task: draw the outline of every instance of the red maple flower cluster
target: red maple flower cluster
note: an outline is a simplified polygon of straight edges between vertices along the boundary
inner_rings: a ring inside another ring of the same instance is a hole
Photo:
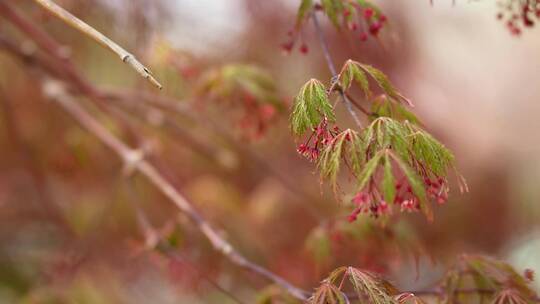
[[[300,144],[297,148],[297,152],[307,158],[311,161],[316,161],[318,158],[321,150],[326,146],[331,143],[336,136],[340,131],[338,126],[329,127],[329,123],[327,118],[325,117],[312,132],[307,139],[305,143]]]
[[[309,50],[309,48],[305,42],[303,42],[301,31],[300,29],[291,29],[293,30],[289,30],[287,34],[289,38],[289,40],[285,42],[280,45],[281,48],[285,54],[290,54],[293,50],[297,40],[301,40],[302,41],[298,49],[300,53],[304,55],[308,54]]]
[[[373,194],[362,191],[357,194],[353,197],[352,201],[355,206],[355,208],[352,212],[347,218],[350,223],[356,220],[359,214],[364,213],[369,213],[371,216],[376,218],[389,212],[389,207],[386,201],[382,199],[376,199]]]
[[[540,0],[510,0],[508,1],[499,3],[500,7],[500,11],[497,15],[497,19],[503,21],[510,32],[514,35],[518,36],[522,33],[522,29],[533,27],[535,24],[534,18],[540,19]]]
[[[372,217],[377,218],[383,215],[391,213],[390,206],[382,197],[375,181],[374,181],[368,190],[361,191],[354,196],[352,200],[354,207],[353,211],[347,218],[349,222],[355,221],[360,213],[368,214]],[[400,212],[416,212],[420,211],[420,198],[415,195],[411,185],[403,178],[401,182],[396,182],[395,187],[396,192],[393,204],[399,206]],[[449,188],[445,179],[441,178],[429,179],[431,178],[424,178],[424,183],[423,187],[426,189],[428,198],[440,204],[447,202]]]
[[[439,204],[443,204],[448,200],[448,196],[449,188],[446,181],[442,178],[433,179],[425,178],[424,181],[427,186],[427,193],[430,198],[434,200]]]
[[[277,113],[276,109],[273,105],[266,103],[262,103],[255,98],[250,94],[244,93],[241,99],[243,106],[243,111],[242,115],[238,121],[238,125],[244,137],[248,139],[257,139],[264,135],[271,123],[275,118]]]
[[[355,10],[353,11],[346,9],[343,12],[344,19],[346,20],[347,28],[352,32],[359,31],[358,38],[362,41],[367,41],[369,36],[370,35],[376,37],[387,22],[387,17],[381,13],[377,13],[373,8],[369,7],[365,8],[359,5],[355,4],[354,6]]]
[[[402,211],[415,212],[420,210],[419,198],[415,195],[411,186],[403,182],[398,182],[395,187],[396,189],[396,195],[394,201],[394,203],[400,206]],[[439,204],[443,204],[447,201],[449,188],[446,181],[442,178],[431,179],[426,177],[424,179],[424,183],[423,187],[426,189],[427,195],[430,199],[435,201]]]
[[[361,42],[367,41],[370,35],[376,38],[387,22],[387,17],[372,5],[366,4],[360,4],[354,1],[346,1],[349,5],[339,10],[338,14],[339,18],[332,19],[335,25],[339,27],[343,26],[352,32],[358,32],[357,36]],[[281,49],[287,54],[292,52],[298,39],[301,43],[298,49],[301,54],[306,54],[310,51],[307,45],[303,40],[302,35],[302,26],[297,24],[294,28],[288,31],[288,40],[280,45]],[[325,7],[318,3],[312,6],[315,11],[325,11]]]

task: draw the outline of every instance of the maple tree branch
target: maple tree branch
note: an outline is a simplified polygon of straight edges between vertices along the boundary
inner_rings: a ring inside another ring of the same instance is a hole
[[[49,84],[53,83],[52,93],[62,93],[58,95],[49,93],[57,101],[82,125],[118,154],[122,160],[128,163],[133,162],[137,165],[132,167],[147,177],[149,181],[153,184],[175,203],[175,205],[193,221],[212,244],[216,250],[220,252],[234,264],[257,274],[275,283],[295,297],[305,301],[311,293],[292,284],[266,269],[251,262],[234,250],[230,244],[219,236],[215,230],[192,208],[190,203],[167,181],[157,171],[152,165],[141,158],[137,150],[133,150],[113,136],[81,107],[75,101],[73,96],[69,95],[63,86],[55,80],[48,80]],[[41,62],[42,58],[38,58],[32,55],[24,53],[8,40],[4,39],[0,36],[0,45],[26,62],[38,64],[50,73],[54,72],[54,65],[47,65],[46,61]],[[486,289],[457,289],[455,294],[493,294],[496,290]],[[419,296],[434,296],[441,297],[445,292],[440,289],[411,291],[409,292]],[[161,105],[172,109],[175,104],[164,98]],[[113,97],[104,92],[102,96],[108,99]],[[357,296],[349,293],[348,297],[353,299]],[[60,92],[53,88],[59,84]],[[536,297],[532,301],[540,302],[540,298]],[[155,97],[149,94],[148,98]],[[70,76],[69,80],[73,80]]]
[[[272,166],[268,165],[266,161],[236,141],[220,127],[202,117],[191,112],[185,103],[172,98],[140,90],[132,91],[114,91],[102,90],[92,85],[84,76],[80,74],[67,55],[66,48],[59,44],[46,32],[23,17],[5,1],[0,1],[0,14],[28,36],[52,58],[46,58],[38,54],[25,52],[10,41],[0,36],[0,43],[6,49],[26,63],[34,63],[38,65],[49,73],[70,83],[81,93],[89,96],[94,103],[102,110],[110,114],[109,105],[104,101],[119,101],[127,104],[126,100],[134,100],[145,103],[149,107],[155,107],[183,115],[196,122],[205,120],[210,130],[226,140],[243,158],[248,159],[251,165],[258,167],[271,174],[288,190],[294,195],[308,201],[312,201],[317,199],[308,192],[298,188],[295,183]],[[310,216],[316,219],[322,219],[323,215],[310,204],[297,204],[302,208],[306,210]],[[187,140],[188,144],[196,143],[189,139],[188,133],[180,134],[177,127],[168,123],[174,130],[175,135]],[[202,148],[201,144],[190,147],[197,149]]]
[[[127,193],[136,214],[136,218],[139,229],[140,229],[144,239],[144,249],[149,249],[161,255],[165,258],[171,261],[180,261],[189,268],[200,278],[206,281],[213,287],[228,297],[234,302],[240,304],[244,304],[244,302],[231,292],[223,287],[217,282],[210,277],[199,270],[196,266],[191,263],[176,250],[170,245],[165,242],[163,233],[159,231],[153,226],[141,207],[140,196],[135,194],[135,184],[133,179],[129,179],[127,182],[128,184]]]
[[[103,90],[104,97],[109,100],[122,102],[124,103],[136,101],[138,105],[144,104],[150,109],[161,109],[184,116],[197,124],[204,120],[204,125],[207,129],[223,139],[234,151],[240,155],[242,159],[246,159],[248,164],[271,175],[286,189],[295,196],[306,201],[314,201],[318,199],[309,192],[302,189],[288,176],[270,164],[263,158],[237,140],[221,126],[201,115],[194,112],[190,107],[186,106],[187,102],[170,97],[149,92],[143,92],[135,90],[114,90]],[[325,216],[317,209],[310,204],[297,204],[303,209],[315,220],[322,220]],[[175,121],[165,117],[164,124],[167,124],[176,129],[180,128]]]
[[[352,104],[356,107],[363,113],[367,116],[369,117],[374,114],[363,107],[362,106],[359,102],[354,99],[349,93],[345,92],[344,94],[348,97]]]
[[[331,87],[333,87],[337,81],[338,74],[329,51],[328,44],[325,37],[322,29],[319,23],[318,18],[315,11],[311,15],[316,32],[328,67],[332,75],[332,82]],[[339,94],[344,102],[346,108],[359,128],[362,128],[362,124],[357,114],[352,107],[352,104],[348,97],[345,95],[343,91],[339,90]]]
[[[126,63],[156,87],[162,90],[162,85],[153,77],[152,72],[136,59],[134,55],[130,53],[106,36],[58,5],[50,0],[33,0],[49,12],[63,21],[70,26],[78,30],[87,36],[93,39],[111,51],[118,55],[123,62]]]
[[[5,1],[0,1],[0,14],[36,43],[40,47],[52,58],[46,58],[35,52],[24,52],[14,43],[0,35],[0,45],[26,63],[36,64],[48,73],[60,78],[72,85],[80,93],[89,97],[103,111],[110,113],[109,105],[104,101],[118,101],[127,104],[128,100],[143,103],[150,108],[158,108],[182,115],[195,122],[204,121],[209,130],[221,137],[238,153],[245,159],[249,160],[249,164],[270,174],[292,194],[306,201],[313,201],[317,198],[297,186],[295,182],[275,168],[249,149],[240,144],[220,126],[193,112],[186,102],[181,102],[177,99],[140,90],[116,91],[98,89],[86,79],[69,59],[67,48],[58,43],[47,33],[22,16]],[[314,219],[319,220],[323,218],[323,214],[310,204],[298,204]],[[188,139],[187,134],[179,134],[178,128],[174,126],[176,136]],[[203,146],[191,146],[196,149]],[[187,140],[188,144],[195,142]]]
[[[104,127],[81,107],[65,89],[62,84],[55,80],[47,80],[44,85],[47,96],[56,101],[84,127],[115,152],[127,164],[142,174],[165,195],[185,214],[193,221],[214,247],[234,264],[257,274],[273,282],[295,297],[303,301],[307,299],[311,293],[296,286],[266,269],[248,260],[237,252],[228,242],[221,237],[191,205],[169,182],[163,178],[155,168],[141,157],[137,150],[133,150],[116,138]],[[493,294],[496,290],[486,289],[457,289],[455,294]],[[409,291],[418,296],[435,296],[440,297],[445,293],[440,288],[431,290]],[[0,40],[0,45],[7,46],[6,41]],[[349,298],[353,299],[357,296],[350,293]],[[540,298],[536,297],[532,301],[540,302]]]
[[[169,182],[159,173],[157,169],[140,155],[140,151],[131,148],[115,137],[83,108],[74,99],[66,90],[63,84],[56,80],[48,79],[43,82],[43,94],[57,103],[83,127],[119,156],[125,164],[127,168],[131,168],[141,174],[162,193],[184,214],[192,221],[203,234],[215,249],[227,258],[234,264],[257,274],[278,285],[294,297],[302,300],[306,300],[308,294],[284,279],[265,268],[250,261],[242,255],[212,227],[182,194]]]

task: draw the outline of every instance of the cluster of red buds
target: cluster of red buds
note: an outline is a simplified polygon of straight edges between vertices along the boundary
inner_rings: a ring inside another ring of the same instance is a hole
[[[339,127],[335,126],[331,128],[329,126],[328,119],[325,117],[312,132],[308,138],[305,143],[300,144],[297,148],[297,152],[307,158],[311,161],[315,161],[318,159],[321,149],[322,149],[333,141],[337,134],[339,134]]]
[[[355,10],[353,11],[346,9],[343,12],[343,16],[346,22],[347,27],[349,30],[354,32],[359,31],[358,38],[362,41],[367,41],[369,36],[370,35],[376,37],[387,22],[387,17],[384,15],[375,11],[373,8],[369,7],[364,8],[364,7],[355,4]]]
[[[242,116],[239,120],[238,124],[243,136],[249,139],[257,139],[263,136],[266,132],[271,123],[276,116],[276,109],[272,104],[258,102],[251,94],[245,93],[241,99],[244,106]]]
[[[378,191],[363,191],[358,193],[353,197],[352,202],[354,204],[355,208],[348,217],[348,221],[352,222],[356,220],[359,214],[365,213],[375,218],[389,213],[390,209],[388,204],[385,200],[381,198]],[[395,183],[396,195],[393,202],[394,205],[399,206],[401,212],[416,212],[420,211],[420,207],[419,198],[414,194],[411,186],[407,183],[403,181]],[[442,178],[434,178],[436,179],[424,178],[424,186],[430,199],[442,204],[447,201],[449,188],[446,181]]]
[[[362,191],[357,194],[353,197],[352,202],[356,208],[352,212],[347,218],[350,223],[356,220],[359,214],[364,213],[368,214],[369,213],[371,217],[377,218],[389,212],[389,206],[386,201],[381,199],[377,200],[372,194],[371,196],[366,192]]]
[[[361,4],[351,1],[349,7],[341,10],[342,18],[339,23],[343,25],[352,32],[357,32],[359,40],[363,42],[368,40],[369,35],[376,38],[387,22],[387,17],[383,14],[371,6],[365,4]],[[309,52],[309,48],[302,38],[302,28],[298,24],[296,27],[288,31],[288,40],[280,45],[280,46],[284,53],[289,54],[294,50],[297,39],[302,41],[298,49],[300,53],[305,55]],[[316,11],[324,11],[325,7],[320,4],[315,4],[312,8]]]
[[[514,35],[519,36],[522,32],[522,27],[528,28],[533,27],[535,23],[534,18],[540,19],[540,0],[509,0],[505,2],[499,2],[500,10],[496,18],[503,21],[510,32]]]
[[[414,195],[413,191],[411,186],[402,182],[397,182],[395,186],[396,190],[396,195],[394,201],[394,203],[400,206],[402,211],[415,212],[420,210],[419,198]],[[439,204],[443,204],[447,201],[449,188],[446,181],[442,178],[431,179],[427,177],[424,180],[424,187],[426,190],[429,199],[435,201]]]
[[[440,178],[434,179],[424,178],[424,182],[427,187],[427,193],[430,198],[435,201],[439,204],[443,204],[447,201],[448,197],[449,188],[446,181],[442,178],[438,177]]]
[[[289,38],[290,39],[280,45],[281,48],[285,54],[290,54],[293,50],[297,40],[300,38],[301,41],[301,35],[301,31],[300,31],[296,29],[291,29],[293,30],[289,30],[287,34]],[[298,49],[299,52],[304,55],[308,54],[309,50],[309,48],[306,43],[302,41]]]

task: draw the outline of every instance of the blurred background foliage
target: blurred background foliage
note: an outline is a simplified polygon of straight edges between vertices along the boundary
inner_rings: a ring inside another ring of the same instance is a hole
[[[330,79],[311,27],[307,26],[302,35],[310,50],[306,56],[296,51],[284,57],[279,46],[294,23],[298,1],[202,0],[56,1],[64,7],[118,42],[151,68],[165,88],[159,94],[109,52],[51,16],[29,0],[9,1],[18,11],[61,43],[79,70],[92,83],[117,94],[158,94],[169,97],[190,115],[168,115],[170,124],[163,123],[165,111],[133,111],[127,119],[138,127],[135,139],[119,129],[113,118],[100,116],[103,122],[133,146],[148,146],[150,159],[243,254],[308,290],[338,266],[347,265],[379,272],[403,290],[419,290],[437,283],[462,252],[485,254],[508,260],[519,272],[527,268],[540,270],[540,187],[540,139],[537,134],[540,90],[540,43],[538,28],[526,31],[520,38],[512,37],[495,19],[495,1],[459,1],[453,8],[450,1],[437,0],[432,8],[428,1],[386,0],[377,1],[390,22],[376,40],[363,41],[332,28],[326,19],[323,24],[338,66],[348,58],[371,64],[383,70],[416,105],[414,111],[432,133],[454,151],[460,171],[467,179],[470,190],[468,194],[451,193],[448,203],[435,209],[435,221],[429,224],[420,214],[404,215],[383,226],[367,217],[350,224],[328,185],[321,185],[313,166],[298,155],[286,120],[292,98],[308,78]],[[118,158],[42,95],[31,68],[0,48],[0,303],[236,303],[221,287],[247,302],[276,291],[263,280],[236,268],[218,254],[184,217],[178,214],[160,193],[138,176],[125,178]],[[143,235],[137,224],[137,207],[145,213],[151,223],[167,241],[167,249],[145,251]],[[0,33],[30,51],[38,47],[5,20],[0,18]],[[242,122],[242,101],[253,106],[246,114],[259,113],[261,121]],[[235,102],[219,103],[222,94],[233,94]],[[341,107],[340,120],[353,125]],[[263,105],[279,105],[269,110]]]

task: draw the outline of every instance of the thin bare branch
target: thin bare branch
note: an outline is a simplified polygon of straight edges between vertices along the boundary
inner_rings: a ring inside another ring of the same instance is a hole
[[[329,51],[327,42],[317,17],[316,12],[312,12],[311,16],[324,56],[328,67],[332,75],[332,82],[331,87],[334,87],[335,83],[337,80],[338,75],[334,64]],[[341,91],[339,91],[340,96],[344,102],[346,108],[353,118],[353,119],[359,128],[362,128],[362,124],[357,114],[352,107],[352,103],[345,94]]]
[[[306,300],[308,294],[290,283],[281,277],[262,267],[251,262],[238,252],[234,248],[231,244],[219,235],[202,216],[196,211],[188,200],[173,187],[157,170],[154,166],[139,156],[139,151],[130,148],[121,141],[115,137],[83,108],[75,102],[74,98],[67,92],[64,86],[61,82],[49,79],[44,81],[43,86],[44,95],[56,102],[78,122],[82,126],[95,136],[120,157],[127,167],[130,167],[137,171],[141,174],[167,197],[184,214],[191,220],[204,235],[212,245],[214,249],[222,254],[232,262],[238,266],[253,272],[278,285],[293,296],[301,300]]]
[[[159,89],[162,89],[162,85],[154,78],[150,70],[137,60],[134,55],[130,53],[113,41],[83,21],[79,19],[52,1],[50,0],[33,0],[37,3],[70,26],[78,30],[93,39],[119,56],[121,60],[129,65],[143,77]]]
[[[163,242],[163,237],[161,232],[155,229],[141,207],[140,196],[135,193],[136,187],[134,180],[132,178],[127,180],[127,193],[135,211],[138,225],[144,238],[145,248],[151,250],[160,254],[167,259],[175,261],[182,261],[187,266],[199,277],[207,282],[213,287],[228,297],[234,302],[239,304],[243,304],[244,302],[231,292],[223,287],[217,282],[201,271],[194,265],[188,261],[180,252],[171,246]]]

